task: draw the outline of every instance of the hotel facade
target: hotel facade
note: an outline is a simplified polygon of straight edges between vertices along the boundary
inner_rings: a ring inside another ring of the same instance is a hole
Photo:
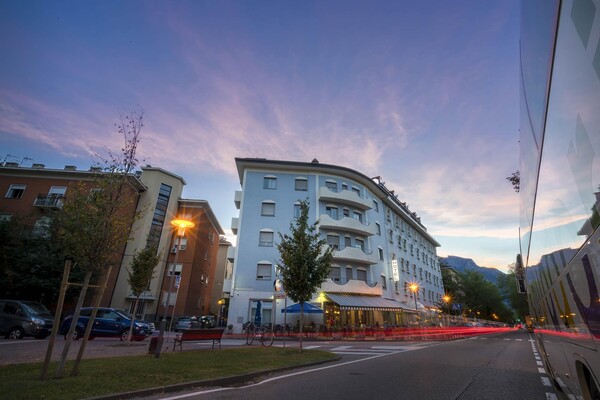
[[[259,301],[263,323],[296,323],[300,314],[285,314],[280,311],[293,303],[284,293],[275,292],[274,285],[277,275],[279,233],[287,233],[299,212],[299,201],[307,200],[310,207],[309,223],[319,222],[318,227],[321,235],[334,250],[332,268],[328,278],[314,294],[311,303],[325,311],[311,317],[312,322],[323,327],[354,327],[384,325],[409,325],[418,321],[434,323],[435,310],[440,306],[444,292],[440,267],[436,253],[439,243],[430,235],[418,216],[391,191],[386,188],[380,177],[370,178],[359,172],[345,167],[319,163],[316,159],[309,163],[249,158],[235,158],[242,190],[235,193],[235,203],[240,215],[232,220],[232,230],[237,236],[237,242],[228,313],[228,323],[234,325],[234,332],[241,332],[243,324],[254,319]],[[419,285],[416,291],[409,290],[412,283]]]

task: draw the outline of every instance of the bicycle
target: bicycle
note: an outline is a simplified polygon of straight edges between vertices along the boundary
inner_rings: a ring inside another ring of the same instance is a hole
[[[245,328],[246,332],[246,341],[247,345],[252,345],[252,344],[256,338],[260,342],[262,346],[269,347],[273,344],[274,338],[274,334],[272,330],[267,327],[259,325],[256,325],[252,323],[248,323]]]

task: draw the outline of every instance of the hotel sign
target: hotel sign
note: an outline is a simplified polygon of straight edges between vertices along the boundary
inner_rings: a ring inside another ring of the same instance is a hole
[[[392,268],[393,280],[396,282],[400,281],[398,268],[398,264],[397,260],[392,260]]]

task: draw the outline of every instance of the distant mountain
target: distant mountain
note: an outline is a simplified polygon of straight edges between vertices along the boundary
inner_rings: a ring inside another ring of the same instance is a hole
[[[447,265],[451,267],[457,271],[462,273],[467,270],[474,270],[483,274],[484,278],[492,283],[497,284],[499,274],[500,275],[504,275],[503,272],[495,268],[483,267],[476,264],[472,259],[455,256],[449,256],[447,257],[439,257],[440,263],[442,265]]]

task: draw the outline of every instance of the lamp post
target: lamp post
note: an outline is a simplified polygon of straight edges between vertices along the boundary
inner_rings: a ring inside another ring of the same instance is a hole
[[[190,221],[182,219],[176,219],[171,221],[171,223],[177,230],[176,234],[179,239],[176,250],[174,262],[169,279],[169,288],[164,306],[162,319],[160,323],[160,330],[154,354],[155,358],[159,358],[164,340],[164,335],[166,324],[166,320],[168,308],[167,308],[170,302],[170,297],[174,284],[174,270],[177,264],[179,252],[179,240],[185,236],[185,230],[194,226],[194,223]]]
[[[417,319],[418,317],[417,296],[416,295],[416,294],[419,289],[419,285],[415,283],[411,283],[409,286],[410,291],[414,292],[413,293],[414,300],[415,304],[415,310],[417,314]]]
[[[447,325],[450,325],[450,306],[451,296],[450,296],[446,294],[446,295],[443,296],[443,301],[445,302],[447,309],[448,318],[448,322]]]

